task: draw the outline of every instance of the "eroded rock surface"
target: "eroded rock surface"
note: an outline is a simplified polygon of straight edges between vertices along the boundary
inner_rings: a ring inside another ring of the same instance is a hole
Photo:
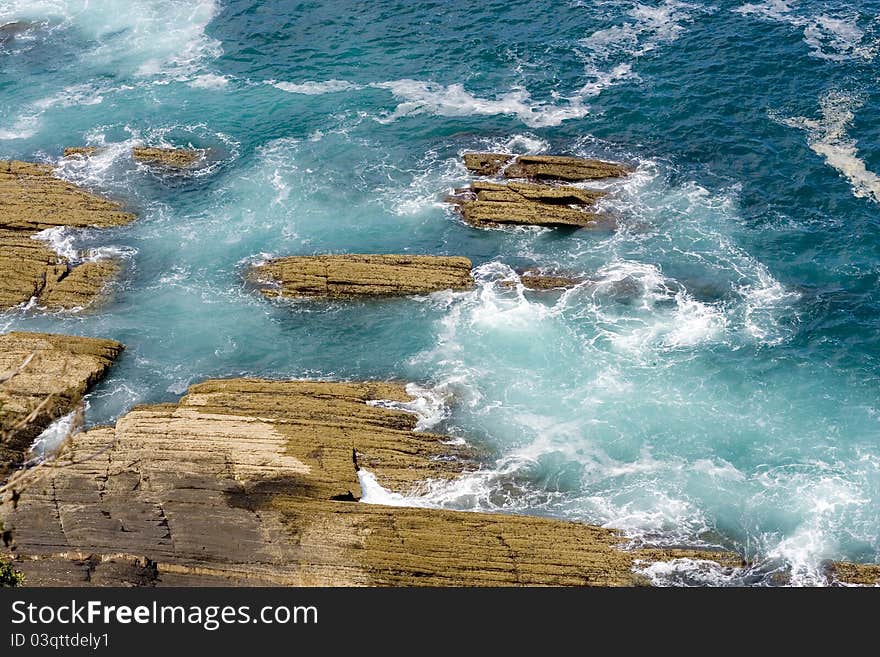
[[[118,271],[119,261],[105,260],[80,264],[72,263],[52,250],[46,242],[33,238],[44,229],[64,227],[76,228],[95,227],[103,228],[122,225],[134,220],[134,215],[123,211],[118,203],[99,197],[54,176],[51,166],[15,161],[0,161],[0,309],[13,307],[36,298],[39,304],[54,309],[72,309],[87,306],[100,297],[107,283]]]
[[[26,451],[36,437],[54,420],[74,410],[88,389],[103,376],[124,348],[120,343],[109,340],[49,334],[13,332],[0,336],[0,481],[4,480],[12,469],[20,464]]]
[[[268,296],[337,298],[371,296],[392,296],[422,294],[448,289],[457,290],[469,289],[474,286],[469,259],[461,257],[393,255],[322,255],[318,256],[295,256],[274,259],[254,267],[249,273],[249,278],[263,284],[262,292]]]
[[[205,156],[205,151],[200,149],[146,147],[133,147],[132,152],[133,158],[150,166],[171,169],[177,169],[181,170],[190,168]],[[65,157],[79,156],[89,157],[101,151],[98,147],[69,147],[64,149],[63,153]]]
[[[410,401],[403,386],[387,383],[276,382],[236,379],[194,385],[180,402],[136,408],[111,427],[99,428],[77,435],[54,469],[23,472],[15,483],[25,489],[15,509],[8,502],[0,508],[13,535],[15,564],[33,585],[629,585],[645,583],[631,571],[636,558],[664,559],[686,556],[717,559],[730,566],[741,563],[736,555],[676,550],[622,551],[616,547],[620,539],[613,531],[581,524],[539,518],[361,504],[358,467],[369,471],[385,488],[406,494],[426,478],[451,478],[475,467],[475,453],[440,436],[414,432],[416,417],[393,406]]]
[[[446,199],[457,207],[466,222],[476,227],[496,227],[502,225],[522,225],[588,227],[609,227],[614,225],[610,218],[590,211],[595,202],[605,194],[601,191],[585,189],[561,183],[602,177],[626,175],[628,170],[621,165],[593,160],[555,156],[517,156],[488,153],[472,153],[464,155],[466,166],[479,175],[502,175],[509,178],[526,178],[534,180],[552,181],[553,184],[515,181],[505,183],[481,180],[474,181],[470,187],[457,190]]]
[[[833,562],[829,568],[830,574],[834,580],[847,584],[853,584],[865,586],[880,586],[880,564],[858,564],[846,562]]]
[[[526,178],[538,180],[552,180],[574,182],[624,176],[630,172],[630,168],[622,164],[593,159],[552,155],[514,155],[498,153],[466,153],[463,155],[466,168],[478,175],[488,176],[501,175],[507,178]]]

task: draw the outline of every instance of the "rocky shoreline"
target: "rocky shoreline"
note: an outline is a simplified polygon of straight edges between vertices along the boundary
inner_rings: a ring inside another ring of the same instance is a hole
[[[94,195],[54,176],[51,166],[17,161],[0,161],[0,310],[35,301],[38,305],[53,310],[72,310],[89,306],[101,297],[107,284],[119,271],[119,262],[112,258],[72,262],[55,252],[39,234],[48,229],[75,228],[106,228],[124,225],[134,220],[136,216],[123,210],[120,204]]]
[[[450,482],[481,467],[486,456],[445,436],[416,431],[417,417],[404,409],[414,401],[401,383],[218,379],[195,384],[179,402],[136,407],[114,424],[70,435],[52,467],[20,468],[34,439],[55,420],[78,409],[85,394],[110,368],[125,347],[112,340],[17,332],[0,335],[0,455],[2,557],[10,558],[32,586],[91,585],[176,586],[242,585],[353,586],[636,586],[650,583],[636,571],[640,565],[684,558],[712,562],[724,570],[747,565],[733,552],[685,549],[625,549],[623,536],[602,527],[545,518],[361,503],[365,475],[391,493],[414,496],[428,482]],[[0,309],[32,302],[55,311],[92,305],[119,269],[113,259],[71,263],[34,236],[49,228],[119,227],[135,219],[118,205],[55,177],[50,166],[13,161],[0,162]],[[577,186],[584,181],[627,176],[626,165],[571,157],[465,153],[465,168],[481,177],[448,198],[468,224],[482,229],[513,225],[592,228],[614,225],[595,206],[606,192]],[[397,254],[350,254],[278,257],[250,266],[244,277],[266,297],[348,300],[475,289],[471,260],[463,257]],[[132,157],[150,166],[183,171],[201,160],[203,151],[134,148]],[[564,290],[585,282],[585,277],[536,267],[521,273],[520,284],[532,291]],[[829,575],[841,583],[880,584],[880,565],[829,564]],[[98,151],[90,147],[65,150],[65,157],[90,157]]]
[[[30,585],[322,585],[326,586],[571,585],[629,586],[647,583],[632,570],[639,560],[660,561],[684,557],[717,561],[723,568],[743,565],[737,554],[695,550],[621,550],[621,538],[613,531],[578,523],[532,517],[362,504],[359,471],[366,470],[387,490],[408,494],[423,480],[451,479],[479,466],[476,453],[444,437],[415,431],[416,416],[379,402],[407,403],[411,399],[401,384],[230,379],[195,384],[179,403],[137,407],[111,427],[96,428],[75,436],[53,469],[20,472],[13,484],[28,490],[14,509],[4,504],[4,523],[15,539],[10,554]]]

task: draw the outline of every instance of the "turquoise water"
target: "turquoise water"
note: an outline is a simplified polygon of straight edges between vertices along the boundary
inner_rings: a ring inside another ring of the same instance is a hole
[[[880,2],[760,1],[753,2],[604,1],[303,3],[245,0],[2,0],[0,22],[27,21],[31,27],[0,44],[0,156],[59,163],[62,176],[124,201],[141,216],[127,228],[52,235],[58,249],[121,255],[127,264],[110,303],[95,314],[48,314],[33,306],[0,314],[0,330],[44,330],[116,338],[129,347],[109,378],[89,397],[88,423],[109,423],[134,404],[177,399],[192,382],[218,376],[404,379],[420,384],[422,426],[466,439],[491,454],[483,470],[451,486],[435,486],[407,503],[532,513],[587,521],[621,529],[636,543],[716,545],[737,549],[756,561],[751,569],[726,574],[689,562],[649,572],[660,583],[765,584],[776,570],[789,570],[797,584],[822,584],[825,558],[880,562],[880,221]],[[630,179],[609,183],[605,207],[620,219],[617,231],[477,230],[464,225],[440,202],[447,191],[468,181],[459,153],[471,149],[564,153],[624,160],[637,168]],[[256,297],[240,278],[245,266],[264,256],[326,252],[402,252],[466,255],[474,260],[477,291],[384,301],[275,303]],[[162,177],[132,162],[128,150],[135,142],[212,148],[211,165],[188,177]],[[500,284],[533,264],[583,274],[591,281],[565,294],[539,294]],[[91,160],[59,162],[62,147],[87,144],[109,146]]]

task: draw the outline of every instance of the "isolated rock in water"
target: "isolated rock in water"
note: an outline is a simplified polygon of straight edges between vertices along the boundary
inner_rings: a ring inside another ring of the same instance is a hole
[[[64,149],[63,154],[64,157],[71,157],[76,156],[89,157],[99,152],[99,147],[89,146],[91,147],[68,147]]]
[[[53,469],[17,473],[14,484],[26,489],[17,506],[0,504],[4,524],[13,534],[15,567],[25,573],[27,585],[284,585],[307,586],[378,585],[424,586],[465,585],[631,585],[645,582],[631,571],[636,559],[664,560],[680,557],[715,559],[726,565],[741,565],[741,559],[729,553],[672,550],[624,551],[615,547],[623,540],[610,529],[542,518],[364,504],[358,473],[371,475],[386,490],[406,494],[425,479],[451,479],[475,467],[475,454],[444,437],[414,431],[416,417],[392,406],[411,401],[401,385],[385,383],[280,382],[234,379],[194,385],[179,403],[137,407],[112,426],[77,434]]]
[[[251,279],[267,285],[261,291],[268,296],[298,297],[326,297],[330,298],[424,294],[447,289],[458,290],[469,289],[474,286],[470,260],[460,257],[392,255],[322,255],[318,256],[297,256],[274,259],[253,268],[249,275]]]
[[[467,168],[478,175],[490,176],[501,175],[507,178],[526,178],[540,180],[552,180],[572,182],[624,176],[630,172],[630,168],[622,164],[593,159],[551,155],[522,155],[516,156],[498,153],[465,153],[463,157]]]
[[[16,22],[11,22],[0,25],[0,44],[2,44],[13,39],[17,36],[31,29],[36,24],[23,21],[18,21]]]
[[[25,454],[35,438],[54,420],[74,410],[90,387],[102,377],[124,348],[120,343],[109,340],[49,334],[13,332],[0,336],[0,481],[4,480],[11,470],[21,463]]]
[[[54,176],[51,166],[14,161],[0,161],[0,309],[13,307],[36,298],[39,304],[56,309],[71,309],[87,306],[101,295],[107,283],[120,270],[118,261],[104,260],[76,266],[50,248],[46,242],[33,238],[41,231],[48,228],[68,227],[73,228],[118,226],[131,222],[136,216],[123,211],[118,203],[96,196]]]
[[[172,169],[186,169],[191,167],[205,156],[205,151],[201,149],[190,149],[143,147],[134,147],[131,152],[134,159],[151,166]],[[63,150],[64,157],[72,157],[76,156],[89,157],[101,151],[98,147],[88,146],[90,147],[68,147]]]
[[[167,148],[134,147],[132,152],[135,159],[151,166],[159,166],[174,169],[182,169],[189,168],[204,156],[204,151],[200,150]]]
[[[585,210],[603,196],[604,192],[568,186],[555,186],[516,182],[504,184],[476,180],[471,187],[457,190],[446,200],[456,205],[466,222],[476,227],[493,227],[506,224],[521,225],[589,227],[608,226],[610,219]]]
[[[586,280],[582,277],[569,276],[545,273],[539,270],[528,270],[521,275],[520,280],[524,287],[533,290],[548,290],[570,288],[580,284]]]

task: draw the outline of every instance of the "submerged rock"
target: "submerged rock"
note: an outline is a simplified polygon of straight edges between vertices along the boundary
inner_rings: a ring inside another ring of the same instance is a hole
[[[29,486],[17,505],[0,505],[4,523],[13,532],[15,567],[25,573],[27,585],[293,585],[298,586],[397,585],[401,586],[630,585],[646,583],[632,571],[636,559],[705,558],[739,566],[740,558],[729,553],[683,550],[620,551],[621,538],[612,530],[576,523],[533,517],[361,504],[359,469],[368,471],[385,489],[407,494],[423,479],[453,478],[475,467],[474,451],[451,444],[448,438],[414,431],[416,417],[390,406],[410,400],[402,385],[387,383],[276,382],[235,378],[194,385],[179,403],[138,407],[111,426],[77,434],[52,470],[21,472],[16,483]]]
[[[295,256],[273,259],[252,268],[249,278],[265,285],[261,291],[267,296],[340,298],[345,297],[409,295],[422,294],[448,289],[457,290],[471,289],[474,285],[470,260],[462,257],[393,255],[352,255]]]
[[[124,212],[118,203],[99,197],[54,176],[51,166],[15,161],[0,161],[0,309],[13,307],[36,298],[39,304],[55,309],[74,309],[88,305],[101,295],[107,282],[119,271],[118,261],[105,260],[75,265],[51,249],[47,243],[34,238],[39,232],[48,228],[68,227],[72,228],[120,226],[135,219],[133,214]]]
[[[134,159],[151,166],[172,169],[188,169],[205,157],[205,151],[201,149],[168,148],[146,147],[134,147],[131,152]],[[65,157],[79,156],[84,157],[89,157],[101,151],[98,147],[69,147],[64,149],[63,153]]]
[[[604,192],[568,186],[555,186],[516,182],[503,184],[484,181],[476,181],[468,188],[456,190],[447,200],[458,208],[466,222],[476,227],[494,227],[502,225],[523,225],[589,227],[608,226],[609,218],[586,210],[603,196]]]
[[[31,442],[53,421],[75,409],[88,389],[102,377],[124,348],[120,343],[109,340],[50,334],[14,332],[0,335],[0,482],[23,460]]]
[[[499,153],[464,153],[465,166],[475,174],[487,176],[502,175],[507,178],[526,178],[540,180],[552,180],[574,182],[624,176],[630,174],[630,168],[622,164],[593,159],[552,155],[521,155],[517,156]]]

